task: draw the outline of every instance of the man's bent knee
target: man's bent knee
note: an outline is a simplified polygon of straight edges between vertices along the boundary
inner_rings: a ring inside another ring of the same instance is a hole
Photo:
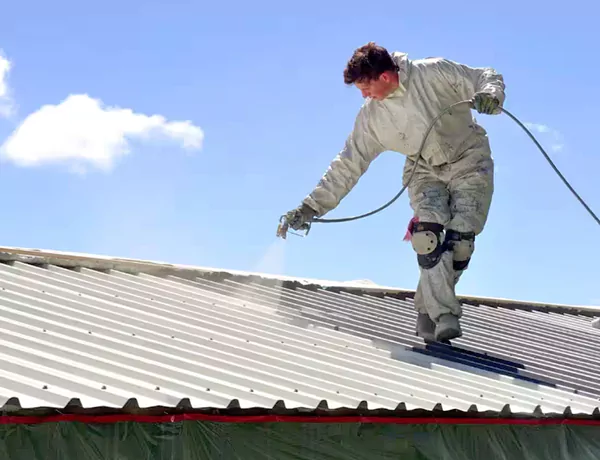
[[[412,246],[416,253],[419,265],[425,269],[429,269],[438,264],[446,248],[442,236],[444,226],[440,224],[428,222],[419,222],[414,224],[411,238]]]
[[[467,270],[472,255],[474,251],[475,236],[475,232],[459,232],[448,229],[446,232],[445,245],[447,249],[453,252],[453,266],[454,270],[458,271]]]

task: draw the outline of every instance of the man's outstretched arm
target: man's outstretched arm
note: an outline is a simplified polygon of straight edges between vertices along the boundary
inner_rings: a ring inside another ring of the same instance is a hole
[[[367,170],[372,161],[376,159],[385,149],[376,137],[367,113],[366,105],[362,107],[356,119],[353,130],[348,137],[342,150],[333,160],[317,185],[309,195],[303,200],[303,204],[314,210],[317,216],[322,216],[339,205],[340,201],[348,194],[357,183],[360,178]]]
[[[453,90],[457,92],[462,99],[471,99],[475,97],[476,109],[482,113],[493,114],[499,114],[500,112],[497,107],[502,107],[505,100],[505,84],[503,76],[494,69],[490,67],[473,67],[446,59],[437,59],[434,64],[447,81],[451,86]]]

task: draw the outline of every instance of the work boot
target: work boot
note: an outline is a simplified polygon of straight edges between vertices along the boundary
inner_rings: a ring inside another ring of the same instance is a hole
[[[427,313],[421,313],[419,312],[417,317],[416,330],[417,336],[421,337],[426,340],[435,341],[435,330],[436,326]]]
[[[444,342],[461,337],[462,335],[459,319],[458,317],[452,314],[443,314],[438,318],[436,327],[435,328],[435,340],[440,342]]]

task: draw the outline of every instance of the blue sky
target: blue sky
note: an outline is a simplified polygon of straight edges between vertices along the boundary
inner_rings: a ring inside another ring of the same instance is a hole
[[[446,2],[429,2],[418,8],[415,2],[303,2],[302,8],[279,2],[213,4],[132,0],[128,2],[102,2],[102,8],[71,1],[6,2],[1,8],[0,49],[8,68],[5,97],[0,100],[0,141],[5,154],[0,165],[0,194],[3,211],[0,245],[83,252],[243,270],[266,269],[288,275],[339,280],[369,279],[382,284],[414,289],[419,273],[411,246],[402,241],[411,212],[406,196],[378,215],[353,223],[314,225],[308,238],[291,237],[285,242],[276,242],[275,231],[280,215],[297,205],[311,190],[343,144],[362,101],[358,90],[344,86],[341,72],[353,49],[371,40],[415,58],[441,56],[475,66],[491,65],[504,75],[507,87],[506,107],[523,121],[548,127],[536,135],[577,191],[600,213],[598,128],[597,83],[597,18],[600,8],[591,2],[569,2],[568,11],[548,8],[547,2],[507,2],[487,8],[479,2],[451,8]],[[553,172],[533,143],[507,116],[477,118],[489,132],[497,166],[495,195],[486,231],[480,236],[471,268],[458,285],[458,293],[560,303],[600,304],[599,228]],[[404,156],[386,151],[329,218],[363,213],[384,203],[399,190]],[[283,267],[266,259],[274,248],[286,251]]]

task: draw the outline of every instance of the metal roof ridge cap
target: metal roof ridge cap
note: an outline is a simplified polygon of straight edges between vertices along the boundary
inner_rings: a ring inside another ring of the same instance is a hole
[[[124,258],[92,254],[40,249],[0,246],[0,261],[20,261],[24,263],[40,263],[75,267],[82,266],[87,268],[104,270],[113,269],[126,272],[138,272],[157,275],[176,275],[188,279],[198,277],[219,280],[230,278],[250,280],[260,280],[293,288],[298,287],[364,294],[375,294],[391,296],[405,296],[414,294],[415,290],[377,285],[350,284],[350,282],[321,280],[316,279],[245,271],[179,264],[139,259]],[[456,295],[461,302],[485,304],[494,307],[540,310],[546,309],[552,311],[589,314],[594,313],[600,314],[600,306],[571,305],[467,295]]]
[[[234,278],[246,280],[261,280],[267,282],[317,288],[340,288],[361,289],[368,287],[358,282],[336,281],[256,272],[191,265],[167,263],[168,262],[126,258],[93,254],[28,248],[0,246],[0,260],[5,262],[16,261],[31,264],[47,264],[60,266],[81,267],[104,270],[113,269],[126,272],[136,272],[149,274],[180,275],[187,275],[192,278],[196,277],[220,280],[227,278]],[[414,290],[406,290],[393,287],[387,287],[374,284],[372,288],[382,292],[390,290],[414,293]]]

